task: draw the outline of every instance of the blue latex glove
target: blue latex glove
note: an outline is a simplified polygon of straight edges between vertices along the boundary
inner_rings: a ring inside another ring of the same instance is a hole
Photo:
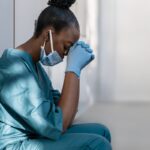
[[[69,51],[67,58],[67,63],[66,72],[74,72],[79,78],[80,76],[81,70],[91,62],[95,57],[92,50],[88,44],[86,44],[82,41],[80,41],[76,42],[73,46]]]

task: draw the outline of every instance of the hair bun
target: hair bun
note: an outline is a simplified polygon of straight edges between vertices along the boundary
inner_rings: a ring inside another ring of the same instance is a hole
[[[76,0],[49,0],[48,3],[48,5],[57,7],[65,9],[69,9],[72,5],[73,4],[74,4]]]

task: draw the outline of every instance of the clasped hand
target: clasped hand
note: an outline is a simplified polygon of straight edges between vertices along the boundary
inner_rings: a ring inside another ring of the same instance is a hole
[[[79,77],[80,77],[81,71],[84,67],[88,65],[95,57],[93,53],[93,51],[90,47],[89,45],[82,41],[79,41],[75,43],[70,49],[67,57],[67,61],[66,72],[73,72]]]

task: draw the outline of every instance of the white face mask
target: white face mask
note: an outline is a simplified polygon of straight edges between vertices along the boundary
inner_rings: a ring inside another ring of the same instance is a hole
[[[49,66],[53,66],[63,61],[63,60],[60,56],[58,52],[55,50],[54,51],[53,44],[52,31],[51,30],[49,31],[50,37],[50,42],[51,50],[52,52],[47,55],[46,56],[45,48],[45,41],[44,44],[42,47],[41,45],[41,51],[40,60],[43,65]]]

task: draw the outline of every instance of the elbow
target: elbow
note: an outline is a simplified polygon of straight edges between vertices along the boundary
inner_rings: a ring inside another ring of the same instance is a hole
[[[65,133],[67,131],[68,127],[68,125],[64,124],[63,127],[63,133]]]
[[[71,124],[67,121],[64,121],[63,124],[63,133],[65,133],[70,125]]]

